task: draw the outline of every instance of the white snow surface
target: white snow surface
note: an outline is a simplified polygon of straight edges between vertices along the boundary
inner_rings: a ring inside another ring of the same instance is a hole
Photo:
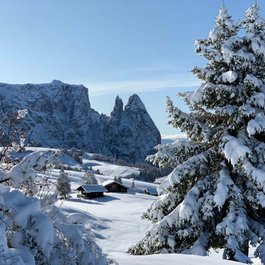
[[[119,177],[119,176],[123,178],[129,178],[138,176],[140,174],[140,170],[137,168],[124,166],[114,165],[110,163],[102,162],[94,160],[90,160],[89,162],[87,161],[85,162],[89,165],[92,165],[92,169],[96,171],[98,170],[101,174],[113,177]]]
[[[217,189],[215,194],[213,198],[214,202],[220,207],[222,207],[225,202],[227,198],[229,186],[231,186],[233,183],[228,172],[225,170],[221,170],[220,175],[219,183],[217,185]]]
[[[194,105],[202,100],[203,96],[203,92],[205,88],[205,84],[202,84],[202,85],[198,87],[195,91],[196,92],[191,93],[189,97],[189,100],[190,104]]]
[[[113,165],[110,167],[107,165],[103,165],[99,166],[94,166],[93,169],[95,170],[99,169],[99,170],[101,174],[111,176],[116,177],[114,176],[118,177],[119,176],[125,178],[135,177],[135,176],[139,175],[140,172],[138,168],[124,167],[126,166]]]
[[[253,75],[252,74],[248,74],[244,80],[244,83],[247,84],[249,83],[254,86],[259,88],[262,87],[263,84],[262,81]]]
[[[110,253],[110,257],[116,260],[119,265],[165,265],[163,264],[170,265],[225,265],[239,265],[244,263],[233,262],[223,260],[215,257],[203,257],[194,255],[176,254],[158,254],[146,256],[129,256],[128,254],[117,252]],[[253,263],[258,264],[259,263]]]
[[[237,138],[232,136],[227,136],[226,139],[228,140],[226,144],[225,143],[224,151],[225,157],[230,161],[232,165],[235,165],[241,160],[249,154],[251,153],[250,149],[243,143],[242,139]]]
[[[17,117],[18,119],[22,119],[26,117],[28,113],[28,110],[26,109],[21,109],[23,110],[18,110],[17,113]]]
[[[222,80],[225,82],[233,83],[238,77],[237,73],[234,71],[230,71],[223,73],[221,76]]]
[[[251,136],[257,133],[261,133],[265,131],[265,115],[262,113],[258,113],[255,118],[250,120],[248,123],[247,128],[247,133],[248,131],[249,136]]]
[[[150,222],[141,219],[142,214],[150,204],[157,200],[157,197],[137,192],[146,188],[154,189],[158,185],[134,180],[135,187],[131,187],[132,179],[122,179],[124,185],[129,187],[129,193],[105,193],[104,197],[89,200],[78,198],[75,189],[82,184],[82,179],[85,172],[67,170],[71,183],[72,191],[71,198],[64,201],[58,201],[57,204],[63,211],[69,214],[67,220],[74,225],[86,224],[86,228],[90,229],[91,233],[95,235],[96,241],[109,258],[115,260],[114,265],[160,265],[164,264],[171,265],[213,265],[226,265],[233,264],[237,265],[242,264],[229,261],[221,260],[221,254],[215,253],[209,257],[203,257],[194,255],[174,254],[162,254],[142,256],[133,256],[126,253],[129,247],[137,243],[151,226]],[[109,170],[117,176],[119,171],[115,172],[113,165],[97,161],[99,167],[100,162],[105,168],[110,167]],[[113,176],[103,175],[95,175],[99,182],[113,179]],[[59,172],[59,170],[51,170],[51,177],[55,182]],[[28,260],[27,264],[33,264],[29,257],[25,251],[23,260]],[[23,216],[17,216],[17,221],[24,222]],[[60,229],[68,229],[70,233],[74,227],[70,225],[69,229],[65,226]],[[87,159],[84,164],[95,163],[95,161],[90,161]],[[260,261],[253,260],[255,265],[261,265]],[[36,220],[41,219],[41,215],[35,214]],[[20,207],[23,207],[23,201],[20,201]],[[36,209],[38,209],[39,205],[35,205]],[[45,235],[45,230],[41,232]],[[32,199],[33,204],[34,206],[34,199]],[[58,227],[61,223],[57,223]],[[46,223],[46,220],[41,221]]]
[[[174,265],[178,264],[183,265],[216,265],[241,264],[222,260],[220,253],[217,258],[216,256],[204,257],[194,255],[174,254],[162,254],[142,256],[134,256],[126,253],[129,247],[133,245],[139,241],[150,227],[151,223],[140,218],[142,214],[152,202],[156,201],[157,197],[139,193],[134,193],[131,188],[128,193],[106,193],[104,197],[88,200],[77,198],[73,191],[72,198],[63,202],[60,208],[70,213],[75,213],[88,214],[90,217],[90,226],[96,237],[96,241],[103,250],[108,256],[108,258],[115,260],[120,265],[163,265],[161,264]],[[79,177],[81,173],[67,171],[72,178],[74,186],[79,185],[81,180]],[[100,181],[109,177],[107,176],[95,175]],[[135,185],[145,185],[135,180]],[[151,185],[153,184],[145,183],[147,189]],[[258,265],[259,263],[253,263]]]
[[[144,235],[150,227],[151,223],[145,220],[141,219],[142,213],[147,210],[148,206],[153,202],[157,200],[157,197],[136,192],[145,188],[151,188],[158,187],[154,184],[134,180],[135,188],[131,188],[132,179],[122,178],[123,184],[130,188],[128,193],[105,193],[104,197],[89,200],[77,198],[74,188],[82,184],[82,180],[83,172],[67,171],[72,182],[72,197],[62,203],[61,208],[67,212],[72,213],[71,218],[80,220],[80,215],[88,216],[91,230],[96,236],[96,241],[109,258],[115,260],[114,264],[123,265],[160,265],[165,264],[170,265],[174,265],[178,264],[183,265],[224,265],[233,264],[237,265],[242,264],[229,261],[222,260],[221,253],[215,253],[209,257],[203,257],[194,255],[174,254],[161,254],[142,256],[134,256],[126,253],[129,247],[137,243]],[[103,162],[86,160],[84,164],[97,163],[97,166],[100,170],[100,163],[106,170],[109,166],[108,172],[112,172],[112,176],[104,175],[95,175],[99,182],[103,182],[107,180],[113,180],[113,175],[118,176],[119,168],[116,172],[117,167]],[[260,261],[253,260],[255,265],[261,265]]]

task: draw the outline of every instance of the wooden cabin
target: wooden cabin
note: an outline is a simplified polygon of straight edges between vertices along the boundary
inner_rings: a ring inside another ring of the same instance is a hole
[[[86,184],[81,186],[76,189],[78,191],[78,195],[76,196],[80,197],[92,199],[93,198],[102,197],[104,196],[104,192],[107,192],[108,190],[106,188],[101,185],[93,184]]]
[[[122,184],[114,180],[108,180],[102,183],[102,184],[108,191],[109,192],[127,192],[128,188]]]

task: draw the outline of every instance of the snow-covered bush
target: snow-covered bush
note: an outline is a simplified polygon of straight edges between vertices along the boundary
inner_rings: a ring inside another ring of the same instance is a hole
[[[17,190],[12,190],[4,186],[0,186],[0,208],[1,206],[0,216],[1,220],[0,225],[1,230],[0,243],[0,255],[1,265],[10,264],[24,265],[42,264],[85,265],[89,264],[94,265],[107,265],[106,259],[102,254],[100,249],[94,242],[94,237],[86,227],[89,220],[87,216],[66,216],[62,214],[58,208],[52,205],[42,208],[39,198],[27,197]]]
[[[83,179],[84,184],[98,184],[98,182],[96,178],[95,179],[95,174],[93,172],[89,171],[88,171],[84,174]]]
[[[0,261],[1,265],[32,265],[36,264],[49,265],[85,265],[89,264],[94,265],[107,265],[107,261],[101,250],[94,242],[94,237],[89,229],[89,217],[83,214],[79,214],[65,215],[53,204],[56,199],[56,194],[47,192],[39,198],[40,190],[32,188],[31,196],[27,196],[20,191],[26,192],[26,188],[30,179],[39,179],[35,170],[43,169],[46,164],[51,162],[51,153],[34,152],[25,157],[20,163],[15,166],[8,172],[0,171],[0,183],[9,183],[10,187],[0,185],[0,246]],[[21,191],[16,189],[23,187]],[[44,182],[47,182],[44,177]]]
[[[0,171],[0,181],[7,180],[8,184],[14,188],[18,188],[26,192],[27,191],[34,194],[37,193],[38,185],[38,178],[36,170],[41,170],[45,168],[48,163],[52,163],[53,158],[51,154],[38,151],[29,154],[22,159],[19,163],[14,166],[8,171]]]
[[[15,113],[11,112],[4,114],[4,118],[0,121],[0,128],[1,126],[0,133],[0,159],[2,162],[3,158],[7,158],[7,155],[9,151],[13,150],[24,151],[25,146],[26,142],[26,136],[19,126],[22,120],[26,117],[28,113],[28,109],[21,109],[23,110],[19,110]]]
[[[246,11],[245,18],[238,24],[234,24],[226,9],[222,8],[216,19],[216,25],[207,38],[196,41],[196,50],[198,54],[203,56],[209,61],[204,68],[195,67],[192,72],[202,81],[202,85],[194,92],[180,94],[190,109],[191,113],[185,113],[173,106],[172,100],[168,99],[167,106],[172,125],[187,133],[189,141],[157,147],[158,153],[148,158],[153,162],[162,166],[173,165],[175,168],[159,187],[159,193],[163,194],[160,199],[152,204],[143,216],[155,223],[141,241],[128,251],[134,254],[168,253],[172,252],[205,255],[210,248],[224,248],[224,258],[244,262],[250,262],[248,255],[249,242],[253,246],[258,245],[256,253],[265,264],[265,125],[265,22],[259,15],[259,8],[255,5]]]

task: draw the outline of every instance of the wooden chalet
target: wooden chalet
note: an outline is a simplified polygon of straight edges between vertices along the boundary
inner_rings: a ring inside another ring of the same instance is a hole
[[[104,192],[105,192],[109,191],[104,187],[102,185],[92,184],[86,184],[81,186],[76,189],[78,192],[78,197],[82,197],[91,199],[93,198],[102,197],[104,196]]]
[[[102,183],[102,184],[108,191],[109,192],[127,192],[128,190],[128,188],[122,184],[114,180],[108,180]]]

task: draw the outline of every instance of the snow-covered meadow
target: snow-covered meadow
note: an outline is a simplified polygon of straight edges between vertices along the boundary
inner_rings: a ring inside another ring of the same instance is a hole
[[[19,224],[22,222],[26,225],[31,215],[35,216],[38,233],[38,238],[37,243],[45,249],[53,236],[52,227],[63,230],[65,235],[77,242],[71,242],[83,248],[84,244],[79,242],[82,237],[82,233],[88,233],[93,250],[86,255],[91,259],[92,264],[98,265],[95,257],[96,253],[100,253],[98,247],[93,243],[94,239],[108,259],[109,264],[120,265],[159,265],[163,264],[172,265],[178,264],[183,265],[210,265],[214,264],[218,265],[239,264],[229,261],[222,260],[222,255],[221,250],[219,253],[212,251],[209,257],[203,257],[194,255],[174,254],[160,254],[141,256],[134,256],[127,253],[128,248],[137,243],[144,235],[151,225],[151,223],[141,218],[142,213],[147,209],[149,205],[156,201],[158,197],[142,193],[146,189],[154,189],[158,186],[155,184],[134,180],[130,178],[122,178],[123,184],[129,188],[128,193],[116,193],[112,192],[106,193],[104,197],[92,199],[85,199],[77,197],[77,193],[76,188],[83,184],[83,177],[87,168],[101,172],[95,175],[98,183],[113,179],[123,172],[123,176],[131,176],[137,173],[137,168],[124,167],[101,161],[91,160],[89,154],[84,155],[83,165],[81,165],[69,156],[62,153],[58,150],[53,150],[42,148],[28,149],[25,153],[31,158],[27,163],[28,167],[30,163],[35,164],[34,159],[38,157],[43,152],[42,158],[38,160],[43,162],[49,158],[53,151],[59,152],[58,161],[68,169],[64,171],[69,175],[71,186],[71,193],[69,198],[65,200],[59,199],[54,203],[56,207],[51,211],[46,209],[43,215],[40,211],[42,206],[33,198],[28,198],[18,192],[14,191],[6,194],[2,187],[1,194],[2,198],[7,201],[9,206],[13,209],[15,222]],[[17,237],[13,238],[17,243],[18,249],[10,252],[10,256],[14,253],[23,257],[23,264],[30,265],[35,264],[30,254],[25,251],[19,250],[19,241]],[[47,175],[54,185],[60,173],[59,169],[55,169],[51,167],[45,172],[37,170],[37,176],[41,178]],[[12,175],[15,176],[21,166],[19,163],[20,166],[15,166],[6,176]],[[259,260],[252,259],[255,265],[262,265]],[[47,212],[51,213],[47,216],[52,216],[53,223],[46,217]],[[80,229],[85,223],[85,230]],[[101,173],[103,172],[109,172],[109,175]],[[18,259],[14,264],[20,264]],[[52,251],[51,249],[47,249],[47,253]],[[20,157],[24,153],[19,153]],[[29,230],[33,231],[34,227]],[[101,264],[105,264],[103,260]],[[6,259],[4,264],[7,264]]]
[[[128,193],[106,193],[104,197],[89,200],[77,198],[77,194],[75,190],[82,182],[83,172],[67,170],[71,180],[72,191],[71,196],[68,200],[59,200],[57,204],[61,209],[67,213],[80,213],[89,216],[90,222],[90,230],[94,233],[97,243],[102,249],[109,259],[113,260],[114,264],[125,265],[159,265],[163,264],[172,265],[178,264],[183,265],[210,265],[214,264],[218,265],[241,264],[222,259],[222,251],[212,251],[208,257],[203,257],[194,255],[168,254],[161,254],[142,256],[135,256],[127,254],[128,248],[139,241],[150,227],[151,223],[141,218],[142,214],[152,202],[156,201],[158,197],[137,192],[148,188],[153,189],[157,185],[140,181],[134,181],[135,188],[131,187],[132,183],[132,179],[123,178],[123,184],[130,188]],[[121,172],[127,176],[138,171],[136,168],[124,167],[89,159],[87,155],[83,165],[84,167],[91,166],[93,170],[96,169],[101,172],[109,172],[111,175],[96,175],[98,182],[102,182],[108,179],[112,179]],[[58,174],[58,170],[54,170],[50,173],[55,179]],[[255,265],[262,265],[258,259],[251,258]],[[67,165],[68,158],[63,161]]]
[[[157,197],[139,193],[134,193],[132,190],[127,193],[108,193],[102,198],[88,200],[76,198],[76,194],[72,192],[72,198],[62,202],[61,207],[66,211],[71,213],[75,212],[79,212],[87,214],[91,217],[91,228],[96,237],[96,241],[109,258],[113,259],[120,265],[163,265],[161,264],[173,265],[177,264],[184,265],[210,265],[214,264],[218,265],[239,264],[229,261],[222,260],[222,253],[217,253],[213,251],[209,257],[204,257],[192,255],[168,254],[162,254],[143,256],[134,256],[126,253],[129,247],[139,241],[150,226],[150,223],[141,219],[141,215],[147,208]],[[71,176],[72,173],[73,186],[79,185],[78,178],[79,173],[72,172],[68,171]],[[144,183],[135,181],[136,188],[138,184],[143,188]],[[253,259],[255,265],[262,265],[259,261]],[[102,180],[108,177],[98,175],[97,178]],[[150,184],[145,183],[147,188]]]

